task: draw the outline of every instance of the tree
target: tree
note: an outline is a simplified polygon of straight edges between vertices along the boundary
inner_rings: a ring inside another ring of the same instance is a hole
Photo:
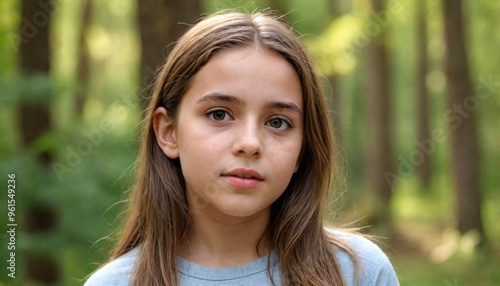
[[[417,139],[421,142],[425,140],[429,140],[431,137],[429,125],[429,121],[430,115],[429,108],[428,91],[426,85],[426,79],[428,71],[427,35],[426,12],[426,0],[417,0],[416,19],[416,31],[417,55],[416,84],[417,106]],[[432,165],[431,154],[424,154],[422,163],[417,166],[418,173],[420,177],[421,182],[424,189],[428,189],[432,175]]]
[[[182,33],[195,21],[200,17],[201,11],[201,5],[200,0],[163,0],[159,1],[153,0],[138,0],[138,9],[139,27],[141,39],[142,52],[141,75],[141,83],[144,89],[142,95],[143,110],[147,104],[147,97],[151,91],[151,85],[155,77],[157,72],[166,59],[168,45],[173,44]]]
[[[375,192],[379,200],[375,205],[376,207],[374,221],[380,223],[388,223],[390,220],[390,203],[392,195],[392,187],[386,180],[384,174],[388,172],[394,173],[392,132],[391,119],[392,108],[391,101],[390,74],[388,50],[385,39],[386,38],[385,25],[379,22],[379,33],[373,33],[375,34],[366,48],[365,101],[365,106],[367,129],[368,146],[366,157],[365,171],[367,178],[367,183]],[[374,15],[380,14],[384,9],[384,5],[383,0],[371,0]]]
[[[21,5],[21,22],[20,31],[21,39],[19,43],[19,71],[26,81],[30,82],[31,78],[40,77],[48,77],[50,69],[49,34],[49,27],[54,7],[51,1],[38,1],[22,0]],[[52,128],[51,111],[47,100],[42,100],[50,97],[50,89],[27,88],[26,91],[33,94],[25,94],[18,108],[19,124],[19,135],[22,149],[30,149],[37,139]],[[26,279],[31,281],[54,284],[60,281],[59,266],[55,259],[48,254],[42,253],[26,253]],[[56,212],[50,207],[42,205],[33,205],[28,208],[25,225],[27,234],[32,235],[55,231]],[[42,151],[37,154],[38,161],[48,167],[53,160],[53,155],[47,151]]]
[[[333,72],[328,78],[332,89],[331,96],[329,100],[329,108],[332,112],[332,117],[336,134],[338,138],[342,133],[342,125],[341,118],[342,120],[341,111],[341,98],[342,98],[340,85],[341,81],[339,75]],[[340,6],[341,3],[338,1],[329,1],[328,6],[331,17],[330,21],[334,21],[334,20],[342,15],[342,10]]]
[[[83,0],[83,10],[81,24],[80,29],[80,33],[78,57],[78,64],[77,71],[79,87],[75,96],[75,101],[74,106],[75,110],[75,114],[80,117],[83,115],[84,107],[87,95],[88,86],[89,82],[89,58],[87,50],[86,39],[87,30],[90,25],[91,17],[91,0]]]
[[[468,60],[465,42],[465,32],[462,8],[462,2],[458,0],[442,0],[444,18],[446,58],[445,65],[447,80],[448,107],[450,112],[449,121],[451,136],[451,166],[453,185],[456,199],[457,227],[462,234],[475,229],[484,240],[484,231],[481,216],[481,189],[479,181],[480,175],[480,155],[476,125],[476,120],[474,110],[467,109],[468,103],[478,99],[474,97],[469,71]]]

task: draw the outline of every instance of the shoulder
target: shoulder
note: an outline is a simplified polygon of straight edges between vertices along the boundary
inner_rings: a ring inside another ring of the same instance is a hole
[[[388,286],[399,285],[394,269],[386,254],[374,243],[363,236],[342,231],[336,230],[326,230],[333,236],[343,242],[346,246],[350,248],[357,257],[359,262],[359,268],[357,271],[351,256],[336,246],[334,252],[345,279],[348,285],[355,285],[356,275],[359,275],[359,281],[356,285],[368,286],[369,285],[381,285]]]
[[[122,286],[129,285],[130,276],[138,253],[138,249],[136,248],[113,260],[99,269],[89,277],[84,286],[98,286],[103,285],[118,286]]]

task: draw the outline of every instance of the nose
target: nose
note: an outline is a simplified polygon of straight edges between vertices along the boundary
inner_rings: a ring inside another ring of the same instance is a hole
[[[234,134],[235,137],[233,147],[233,154],[237,156],[253,157],[258,158],[262,156],[263,148],[262,140],[261,135],[261,131],[257,123],[247,120],[249,121],[243,122],[237,126],[237,130]]]

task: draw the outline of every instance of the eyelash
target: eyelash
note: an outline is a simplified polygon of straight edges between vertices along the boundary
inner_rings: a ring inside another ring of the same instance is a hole
[[[293,126],[290,121],[286,118],[282,116],[274,116],[265,122],[265,125],[269,126],[274,129],[275,129],[279,131],[285,131],[289,129],[293,128]],[[209,110],[205,113],[206,117],[213,121],[218,122],[226,121],[230,119],[234,119],[225,108],[214,108]],[[276,119],[282,120],[281,121],[281,122],[286,124],[286,128],[285,129],[275,128],[270,126],[269,122]],[[215,112],[224,112],[225,114],[224,119],[222,120],[216,120],[213,116]],[[226,116],[229,116],[229,119],[226,119]]]
[[[266,125],[270,126],[270,127],[279,131],[285,131],[291,129],[293,127],[290,121],[287,119],[281,116],[276,116],[266,121]],[[286,125],[286,128],[284,129],[271,127],[268,123],[269,123],[273,120],[277,120],[276,119],[282,120],[280,121]]]
[[[210,119],[217,122],[223,121],[227,121],[225,120],[216,120],[213,116],[215,112],[219,112],[220,111],[225,113],[225,116],[229,116],[231,118],[229,119],[234,119],[229,113],[226,109],[222,108],[215,108],[208,110],[205,115]]]

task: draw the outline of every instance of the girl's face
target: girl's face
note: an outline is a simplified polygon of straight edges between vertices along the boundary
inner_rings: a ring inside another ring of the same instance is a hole
[[[217,53],[193,78],[191,84],[181,101],[176,122],[172,127],[171,139],[166,154],[172,158],[179,157],[186,184],[186,193],[190,210],[199,214],[238,217],[252,217],[260,214],[268,215],[271,205],[285,190],[298,166],[303,137],[303,103],[301,85],[298,77],[291,65],[278,54],[265,49],[253,47],[236,47]]]

